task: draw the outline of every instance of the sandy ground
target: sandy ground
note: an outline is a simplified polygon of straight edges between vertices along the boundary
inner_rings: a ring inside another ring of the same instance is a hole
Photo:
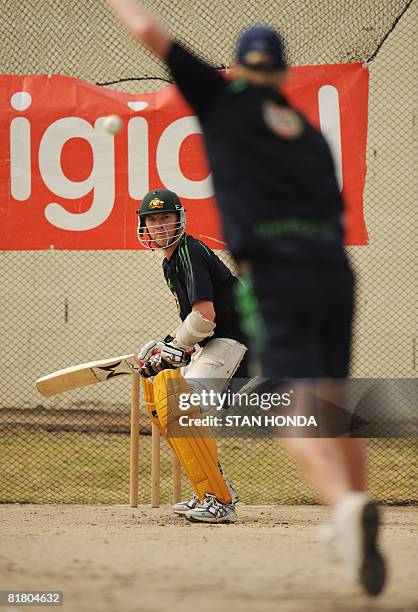
[[[382,541],[390,562],[390,581],[385,594],[373,601],[360,593],[328,559],[318,540],[318,524],[329,515],[325,509],[318,507],[239,506],[239,522],[229,526],[196,525],[174,516],[168,506],[159,509],[95,506],[28,506],[11,505],[0,507],[0,589],[5,590],[63,590],[65,611],[130,611],[185,610],[242,612],[287,611],[291,612],[366,611],[404,612],[418,611],[418,508],[385,508]],[[23,610],[22,606],[6,608],[7,612]]]

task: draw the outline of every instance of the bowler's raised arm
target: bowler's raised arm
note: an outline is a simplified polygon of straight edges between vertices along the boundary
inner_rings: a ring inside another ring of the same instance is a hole
[[[108,0],[109,4],[120,21],[138,41],[147,47],[159,58],[164,61],[167,57],[173,40],[167,30],[157,16],[140,5],[130,0]]]

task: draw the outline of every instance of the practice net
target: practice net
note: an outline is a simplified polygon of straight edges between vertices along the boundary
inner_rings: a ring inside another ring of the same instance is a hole
[[[153,337],[164,337],[176,321],[176,308],[163,282],[159,256],[135,251],[4,251],[0,253],[0,276],[2,290],[0,332],[3,358],[0,413],[0,502],[96,503],[125,503],[128,498],[129,468],[129,383],[124,379],[45,401],[34,391],[34,379],[55,369],[108,356],[129,353]],[[217,66],[230,66],[237,31],[251,23],[261,21],[277,26],[285,36],[289,65],[366,62],[370,71],[369,114],[365,211],[371,244],[349,250],[359,276],[353,367],[353,377],[416,378],[416,333],[414,273],[415,228],[417,224],[417,152],[414,142],[413,108],[416,101],[414,42],[416,38],[417,6],[413,0],[329,0],[258,2],[254,0],[210,1],[173,0],[149,2],[176,36]],[[103,1],[1,0],[0,66],[3,74],[63,74],[131,93],[146,92],[162,88],[169,77],[163,66],[121,29]],[[316,497],[299,476],[292,461],[271,439],[226,439],[220,441],[220,456],[225,470],[245,503],[316,503]],[[417,439],[369,439],[371,490],[378,500],[388,503],[417,503]],[[141,418],[140,466],[140,502],[149,503],[151,446],[148,423],[144,412]],[[163,503],[170,500],[171,465],[168,450],[162,444],[161,486]],[[227,251],[221,255],[232,266]]]

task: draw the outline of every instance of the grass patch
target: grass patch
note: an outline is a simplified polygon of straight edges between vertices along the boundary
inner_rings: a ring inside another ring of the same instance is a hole
[[[129,499],[129,435],[106,433],[29,431],[16,429],[12,432],[3,432],[0,444],[0,501],[28,503],[81,503],[126,504]],[[306,484],[288,455],[273,439],[219,439],[219,456],[226,475],[233,482],[242,502],[250,504],[280,504],[317,503],[317,497]],[[369,476],[370,488],[375,498],[384,503],[417,503],[418,446],[415,439],[368,440],[369,454]],[[150,503],[151,436],[140,435],[139,485],[140,503]],[[171,452],[162,441],[161,448],[161,503],[171,503]],[[186,498],[191,492],[191,488],[183,474],[183,491]]]

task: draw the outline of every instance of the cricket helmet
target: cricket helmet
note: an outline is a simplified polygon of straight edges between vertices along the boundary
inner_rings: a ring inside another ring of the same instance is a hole
[[[185,210],[177,194],[167,189],[156,189],[147,193],[142,200],[140,208],[137,210],[138,218],[138,222],[137,233],[139,242],[146,248],[155,249],[162,249],[172,245],[179,241],[185,230],[186,220]],[[152,240],[146,226],[146,215],[163,213],[166,212],[175,212],[178,220],[174,223],[165,223],[163,226],[167,236],[165,245],[161,245]],[[168,231],[175,229],[174,235],[169,238]]]

